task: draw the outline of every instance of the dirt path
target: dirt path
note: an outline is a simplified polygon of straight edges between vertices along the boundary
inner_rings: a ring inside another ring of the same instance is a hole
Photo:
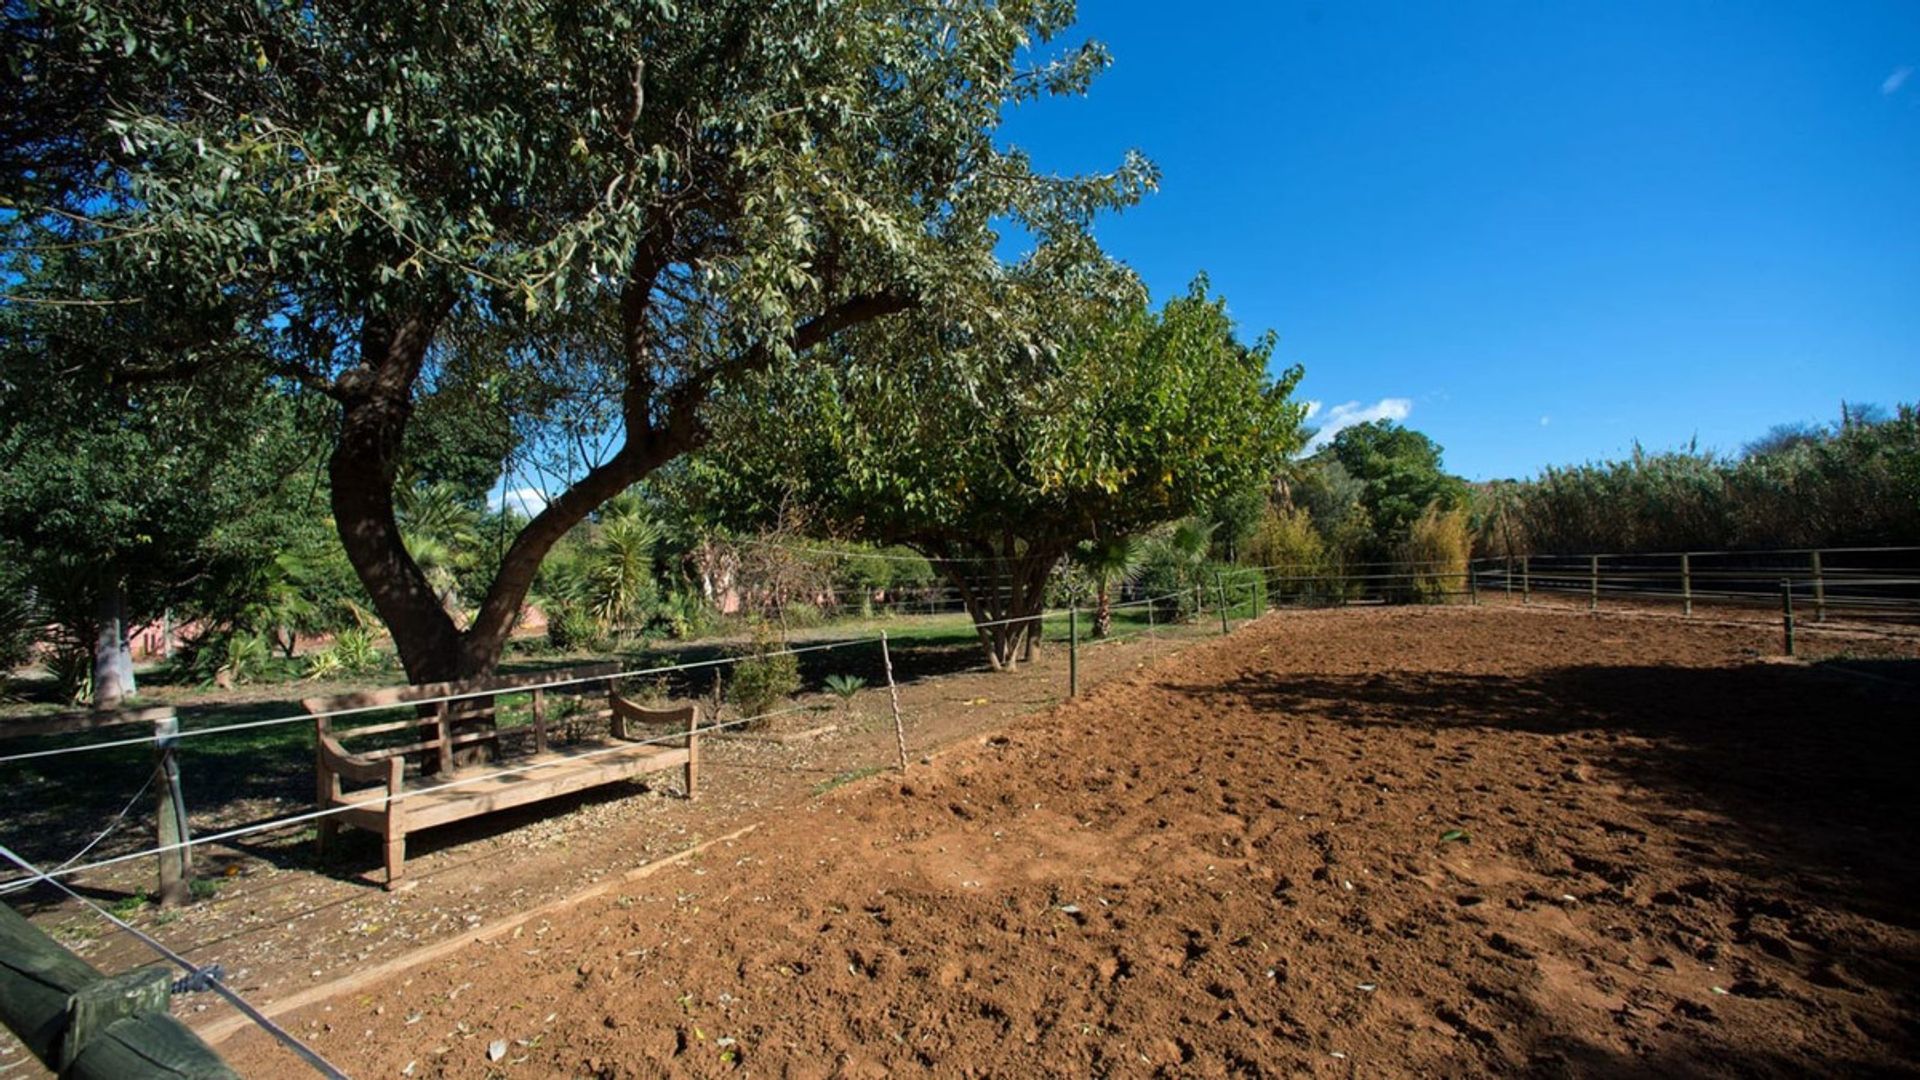
[[[317,864],[311,854],[311,831],[288,831],[197,851],[198,870],[219,882],[218,895],[173,913],[121,908],[142,929],[199,963],[221,962],[234,985],[258,1004],[270,1003],[563,897],[742,826],[787,814],[827,789],[892,765],[897,753],[883,685],[864,691],[851,724],[837,710],[793,718],[799,727],[830,725],[833,731],[787,744],[757,739],[709,738],[703,751],[703,797],[691,803],[680,797],[676,780],[614,785],[583,797],[552,801],[409,837],[408,890],[389,894],[377,887],[381,864],[377,837],[349,829],[339,857]],[[933,649],[909,642],[895,646],[908,741],[915,756],[984,730],[1003,727],[1066,696],[1066,650],[1052,647],[1013,676],[965,669],[980,662],[978,650]],[[50,892],[21,905],[37,922],[104,971],[118,971],[153,961],[144,948],[74,903],[48,903]],[[1216,633],[1198,624],[1082,649],[1082,679],[1089,687]],[[109,905],[151,884],[152,864],[141,862],[81,878],[82,891]],[[201,1024],[232,1013],[208,994],[181,1001],[189,1020]],[[20,1063],[36,1075],[21,1046],[0,1028],[0,1072]],[[274,802],[253,809],[256,817],[269,818],[308,809]]]
[[[1765,632],[1506,610],[1447,608],[1283,614],[1118,681],[1036,720],[963,745],[905,779],[878,777],[808,801],[733,844],[350,997],[294,1014],[289,1024],[356,1076],[655,1075],[877,1076],[919,1068],[941,1075],[1465,1075],[1777,1075],[1908,1072],[1919,1066],[1914,893],[1919,884],[1910,700],[1758,657],[1772,651]],[[289,1075],[290,1058],[251,1032],[224,1048],[248,1075]]]

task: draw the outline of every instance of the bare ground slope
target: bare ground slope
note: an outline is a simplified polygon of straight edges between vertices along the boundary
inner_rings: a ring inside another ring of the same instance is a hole
[[[1775,646],[1767,631],[1525,610],[1449,608],[1277,614],[916,769],[840,789],[722,849],[289,1021],[354,1076],[877,1075],[923,1069],[939,1075],[1765,1075],[1909,1073],[1920,1067],[1914,704],[1880,683],[1854,682],[1759,658]],[[225,1047],[247,1075],[288,1075],[298,1065],[254,1032]]]

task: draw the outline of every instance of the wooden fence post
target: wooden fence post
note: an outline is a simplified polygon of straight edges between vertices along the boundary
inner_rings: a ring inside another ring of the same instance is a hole
[[[1693,605],[1691,583],[1690,553],[1681,553],[1681,584],[1683,611],[1683,615],[1690,616],[1693,612]]]
[[[6,905],[0,905],[0,1018],[50,1071],[78,1080],[132,1077],[221,1079],[239,1079],[203,1041],[167,1012],[169,970],[157,965],[108,978],[64,948]]]
[[[1221,631],[1223,635],[1229,633],[1227,598],[1223,579],[1220,572],[1216,571],[1215,575],[1216,581],[1216,589],[1221,625]]]
[[[1530,577],[1530,556],[1523,556],[1521,560],[1522,588],[1522,596],[1523,606],[1531,603]]]
[[[1589,612],[1597,611],[1599,588],[1599,555],[1590,555],[1590,597]]]
[[[1824,622],[1826,615],[1826,604],[1822,566],[1821,552],[1817,549],[1811,552],[1811,565],[1813,581],[1816,622]]]
[[[1795,631],[1791,584],[1790,579],[1782,579],[1780,584],[1782,597],[1784,648],[1786,657],[1795,657]]]
[[[156,785],[157,790],[158,888],[157,899],[162,906],[172,906],[189,900],[192,862],[189,848],[185,846],[190,838],[175,747],[179,730],[178,716],[170,711],[154,720]]]
[[[1513,578],[1514,560],[1509,554],[1505,559],[1504,588],[1507,601],[1511,602],[1513,595]]]
[[[1478,606],[1479,602],[1477,587],[1477,577],[1470,561],[1467,567],[1466,573],[1471,606]]]
[[[1077,697],[1078,689],[1078,646],[1079,638],[1077,601],[1069,606],[1069,698]]]
[[[895,729],[898,755],[898,768],[904,773],[907,768],[907,754],[903,723],[898,692],[891,662],[888,638],[884,629],[880,635],[884,667],[890,695],[892,715]]]

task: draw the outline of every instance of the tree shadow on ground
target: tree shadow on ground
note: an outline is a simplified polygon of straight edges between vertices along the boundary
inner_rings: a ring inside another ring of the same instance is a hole
[[[1240,701],[1276,714],[1314,714],[1344,725],[1509,731],[1578,738],[1578,750],[1591,764],[1652,795],[1662,811],[1704,811],[1716,819],[1712,831],[1687,835],[1701,820],[1698,814],[1676,814],[1669,820],[1680,841],[1703,861],[1753,876],[1764,885],[1818,892],[1820,902],[1907,928],[1920,925],[1920,799],[1915,796],[1913,767],[1920,754],[1914,695],[1895,685],[1852,681],[1788,664],[1748,663],[1716,668],[1665,666],[1561,666],[1517,676],[1431,672],[1244,676],[1221,685],[1179,686],[1183,694]]]

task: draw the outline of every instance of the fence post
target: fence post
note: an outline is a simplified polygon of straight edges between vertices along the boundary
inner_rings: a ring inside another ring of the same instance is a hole
[[[1683,609],[1683,615],[1690,616],[1693,611],[1693,605],[1691,585],[1690,553],[1681,553],[1681,585]]]
[[[1817,549],[1811,552],[1811,565],[1813,581],[1816,622],[1825,622],[1826,606],[1822,565],[1821,552]]]
[[[157,802],[158,876],[158,901],[163,907],[184,903],[190,896],[191,854],[186,845],[190,834],[185,812],[181,781],[175,750],[179,727],[178,716],[170,710],[154,721]]]
[[[1216,571],[1215,575],[1216,581],[1216,589],[1221,625],[1221,633],[1225,636],[1229,631],[1227,599],[1223,578],[1220,572]]]
[[[1597,611],[1599,588],[1599,558],[1598,554],[1590,556],[1590,597],[1589,612]]]
[[[907,768],[907,754],[903,723],[897,686],[894,676],[887,634],[883,629],[880,634],[883,658],[883,664],[890,695],[892,715],[895,729],[898,754],[898,768],[904,773]]]
[[[1471,606],[1478,606],[1477,576],[1470,561],[1466,571]]]
[[[1149,597],[1145,605],[1149,626],[1147,637],[1151,639],[1156,637],[1155,608],[1158,604],[1156,599]]]
[[[1781,579],[1781,589],[1783,612],[1783,630],[1785,655],[1792,658],[1795,654],[1795,624],[1792,598],[1791,583],[1789,579]]]
[[[1507,601],[1511,602],[1513,595],[1513,559],[1510,554],[1505,559],[1504,588]]]
[[[1522,595],[1523,605],[1530,604],[1531,600],[1530,579],[1530,556],[1522,556],[1521,563],[1522,585]]]
[[[1077,602],[1072,602],[1069,608],[1069,698],[1077,697],[1078,687],[1078,613]]]
[[[202,1040],[167,1012],[168,969],[155,965],[107,978],[8,907],[0,904],[0,1019],[49,1070],[77,1080],[138,1075],[159,1078],[238,1078]]]

